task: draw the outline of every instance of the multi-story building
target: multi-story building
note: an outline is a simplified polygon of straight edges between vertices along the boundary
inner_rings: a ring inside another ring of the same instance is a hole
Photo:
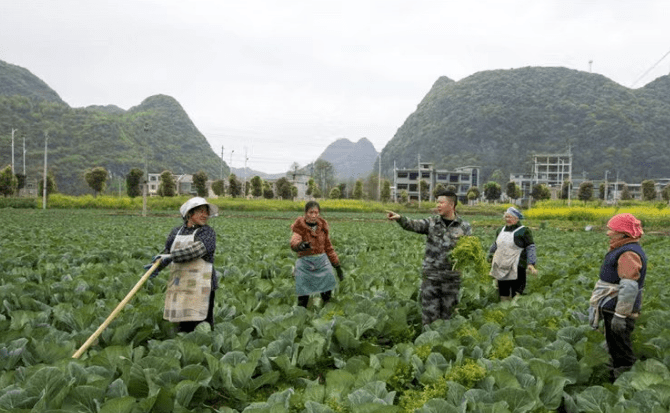
[[[296,199],[300,200],[304,200],[308,198],[306,194],[308,187],[308,183],[311,175],[303,173],[293,172],[287,172],[286,175],[287,180],[297,188],[297,194]]]
[[[544,184],[551,189],[560,190],[564,181],[568,180],[572,181],[572,154],[569,149],[567,153],[557,154],[537,154],[533,155],[533,159],[532,172],[528,174],[518,173],[514,173],[510,174],[510,180],[516,183],[521,189],[524,197],[529,197],[533,187],[538,184]]]
[[[631,184],[627,184],[624,182],[608,182],[607,195],[607,200],[611,202],[621,200],[621,196],[623,185],[626,185],[630,195],[631,199],[640,200],[644,199],[641,183]],[[656,179],[652,179],[654,182],[654,187],[656,194],[656,200],[662,200],[662,191],[666,185],[670,184],[670,178],[660,178]]]
[[[422,199],[434,200],[433,192],[439,183],[444,187],[453,186],[457,195],[461,201],[467,201],[467,191],[473,186],[480,187],[480,171],[479,167],[473,166],[465,166],[451,170],[441,170],[435,169],[433,163],[427,162],[423,162],[419,164],[419,168],[409,169],[396,169],[394,180],[395,194],[394,196],[396,201],[400,200],[400,196],[403,190],[407,192],[409,200],[419,200],[421,187],[419,183],[422,179],[427,185],[427,194],[421,194]]]
[[[173,174],[173,178],[175,182],[177,195],[196,195],[195,187],[193,186],[193,182],[192,175],[188,174],[183,174],[177,175]],[[148,196],[154,196],[158,195],[158,191],[160,183],[160,174],[153,174],[149,173],[148,176]]]

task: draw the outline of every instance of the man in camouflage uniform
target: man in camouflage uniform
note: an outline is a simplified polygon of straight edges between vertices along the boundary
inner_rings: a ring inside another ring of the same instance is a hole
[[[389,220],[397,221],[403,229],[426,235],[426,246],[423,264],[423,279],[421,287],[422,315],[422,322],[425,326],[438,319],[449,319],[453,308],[458,302],[458,296],[460,285],[460,273],[453,270],[453,265],[450,259],[450,253],[461,236],[471,235],[471,225],[456,214],[457,196],[453,191],[442,190],[436,194],[438,215],[423,219],[413,220],[390,211],[387,216]]]

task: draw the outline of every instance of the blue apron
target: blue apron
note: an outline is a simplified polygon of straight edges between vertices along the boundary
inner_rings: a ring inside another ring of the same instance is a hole
[[[298,296],[302,296],[329,291],[335,289],[336,282],[332,266],[326,254],[321,254],[301,257],[297,260],[294,272],[294,276],[296,281],[296,292]]]

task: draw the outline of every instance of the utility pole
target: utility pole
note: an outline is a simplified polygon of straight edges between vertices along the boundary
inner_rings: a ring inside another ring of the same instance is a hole
[[[569,164],[568,181],[569,179],[568,192],[568,205],[570,208],[571,204],[571,196],[573,184],[572,181],[572,161],[571,144],[569,144],[568,148]]]
[[[16,129],[12,128],[12,132],[11,153],[11,170],[13,175],[15,173],[14,162],[14,135],[15,131],[18,131]]]
[[[246,193],[247,175],[247,162],[249,158],[248,159],[247,153],[247,149],[245,146],[245,153],[244,172],[244,178],[243,191],[243,195],[246,199]]]
[[[396,166],[396,162],[394,159],[393,170],[393,198],[394,202],[397,202],[397,178],[396,180],[397,174]]]
[[[148,147],[148,136],[150,129],[149,123],[146,121],[144,126],[145,138],[144,158],[145,164],[144,179],[143,192],[143,207],[142,216],[146,218],[147,210],[147,203],[148,181],[148,161],[147,157]]]
[[[47,158],[48,136],[48,132],[44,132],[45,139],[44,160],[43,183],[43,210],[47,209],[46,208],[47,194]]]
[[[619,197],[618,193],[619,187],[619,172],[617,169],[616,178],[615,188],[614,201],[615,205],[617,205],[618,201],[618,197]]]
[[[223,145],[221,145],[221,179],[223,182]]]
[[[606,204],[607,202],[608,182],[608,176],[609,170],[606,170],[605,173],[604,192],[603,200]]]
[[[378,171],[379,169],[378,176],[378,201],[381,201],[381,153],[380,151],[379,158],[379,166]]]
[[[534,155],[533,164],[533,173],[530,178],[530,195],[528,198],[528,209],[530,209],[533,205],[533,182],[537,180],[537,156]]]
[[[24,178],[26,175],[26,167],[25,158],[26,154],[25,143],[25,135],[23,135],[23,172]]]
[[[418,155],[418,183],[417,181],[418,189],[418,204],[419,210],[421,207],[421,184],[420,186],[421,180],[421,169],[420,156],[420,152]]]

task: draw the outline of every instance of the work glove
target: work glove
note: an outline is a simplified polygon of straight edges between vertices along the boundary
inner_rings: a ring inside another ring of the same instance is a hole
[[[338,265],[334,266],[335,269],[338,277],[340,281],[343,281],[344,277],[343,271],[340,265]]]
[[[311,248],[311,244],[308,242],[304,242],[303,240],[297,247],[297,251],[304,251]]]
[[[157,260],[161,260],[161,264],[153,271],[149,277],[151,279],[156,277],[165,266],[169,265],[172,261],[171,254],[159,254],[153,258],[151,263],[144,266],[144,270],[149,270]]]
[[[155,256],[152,260],[152,264],[156,262],[156,261],[160,259],[161,261],[161,266],[165,266],[171,263],[172,262],[172,258],[171,254],[160,254]]]
[[[626,332],[627,328],[626,322],[626,318],[622,316],[615,314],[611,322],[611,327],[613,332],[618,335],[622,335]]]

